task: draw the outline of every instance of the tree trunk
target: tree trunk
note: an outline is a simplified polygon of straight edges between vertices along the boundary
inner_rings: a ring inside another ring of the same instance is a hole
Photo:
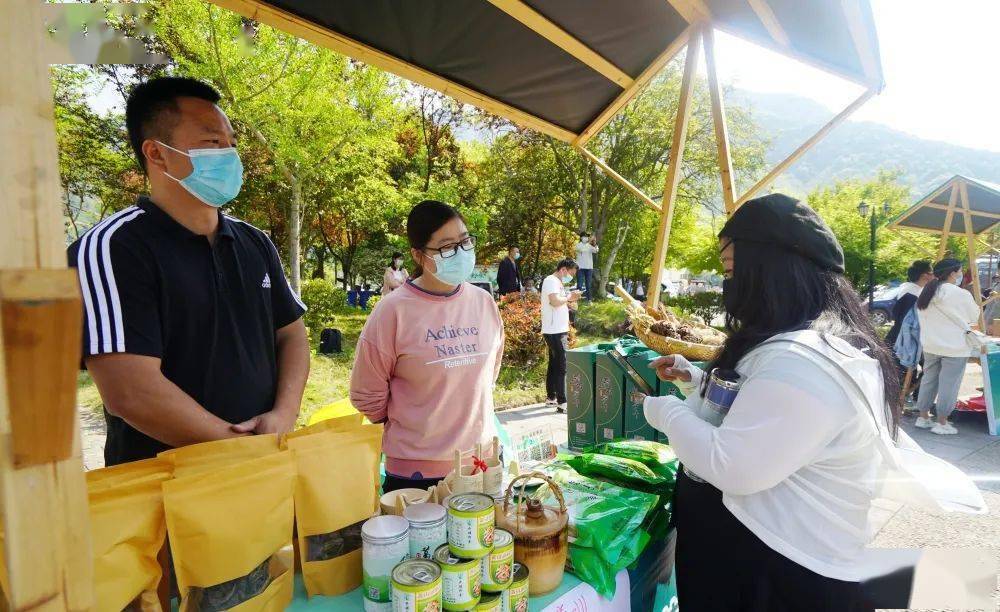
[[[300,291],[301,278],[300,273],[300,246],[301,212],[302,197],[301,186],[298,180],[293,178],[290,182],[292,195],[289,212],[289,250],[290,284],[292,289],[297,295]]]
[[[316,256],[317,264],[312,276],[313,279],[325,279],[325,261],[326,249],[322,246],[316,249]]]

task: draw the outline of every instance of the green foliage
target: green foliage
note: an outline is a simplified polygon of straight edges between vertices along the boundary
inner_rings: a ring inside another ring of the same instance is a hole
[[[610,338],[615,338],[625,334],[629,326],[623,303],[612,300],[599,300],[592,302],[581,304],[577,313],[575,323],[576,329],[582,333]]]
[[[346,313],[350,310],[347,304],[347,295],[344,289],[336,287],[328,281],[323,279],[314,279],[302,283],[301,298],[306,305],[308,309],[303,318],[313,343],[318,342],[320,333],[324,328],[336,327],[337,315]]]
[[[888,231],[884,227],[886,223],[909,206],[909,189],[900,183],[900,173],[883,171],[870,181],[852,180],[842,181],[829,188],[818,189],[808,196],[808,204],[818,212],[833,230],[845,252],[846,275],[856,287],[867,289],[870,254],[870,229],[869,220],[860,216],[857,205],[864,200],[878,212],[877,246],[875,260],[875,282],[879,284],[895,279],[905,279],[905,271],[915,259],[934,259],[940,237],[926,234],[899,230]],[[889,216],[882,214],[881,209],[883,201],[890,205]],[[955,249],[960,254],[965,250]]]
[[[529,294],[513,293],[503,297],[498,306],[505,331],[505,344],[503,360],[504,367],[531,369],[544,361],[547,355],[547,346],[541,332],[541,304],[538,294]],[[571,347],[575,339],[575,332],[571,327],[569,340]]]
[[[709,325],[718,316],[722,315],[724,311],[722,293],[711,292],[707,291],[690,295],[673,297],[669,299],[668,305],[677,309],[686,314],[696,315]]]

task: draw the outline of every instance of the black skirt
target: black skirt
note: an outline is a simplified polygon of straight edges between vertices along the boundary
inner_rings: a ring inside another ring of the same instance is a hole
[[[722,493],[712,485],[693,481],[680,471],[675,494],[674,515],[677,529],[676,570],[679,606],[685,612],[771,612],[794,611],[827,612],[857,612],[874,610],[863,595],[860,583],[837,580],[820,575],[792,561],[770,548],[729,512],[722,502]]]

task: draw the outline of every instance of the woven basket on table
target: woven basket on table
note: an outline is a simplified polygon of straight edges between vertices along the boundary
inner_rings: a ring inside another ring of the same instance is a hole
[[[675,338],[664,336],[651,332],[647,323],[640,320],[632,320],[633,329],[637,337],[649,348],[663,355],[679,354],[690,360],[701,361],[709,361],[713,359],[720,347],[716,346],[689,342]]]

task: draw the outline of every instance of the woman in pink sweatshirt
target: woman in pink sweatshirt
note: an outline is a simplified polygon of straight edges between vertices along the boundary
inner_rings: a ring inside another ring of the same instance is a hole
[[[426,200],[412,208],[407,221],[407,234],[416,268],[413,278],[381,300],[367,320],[358,342],[351,380],[350,397],[352,404],[374,422],[384,422],[383,450],[386,456],[385,492],[403,488],[426,488],[440,481],[451,469],[455,449],[467,450],[494,437],[493,387],[499,371],[503,351],[504,331],[497,307],[490,293],[465,282],[475,268],[475,236],[470,235],[463,218],[453,207],[437,201]]]

